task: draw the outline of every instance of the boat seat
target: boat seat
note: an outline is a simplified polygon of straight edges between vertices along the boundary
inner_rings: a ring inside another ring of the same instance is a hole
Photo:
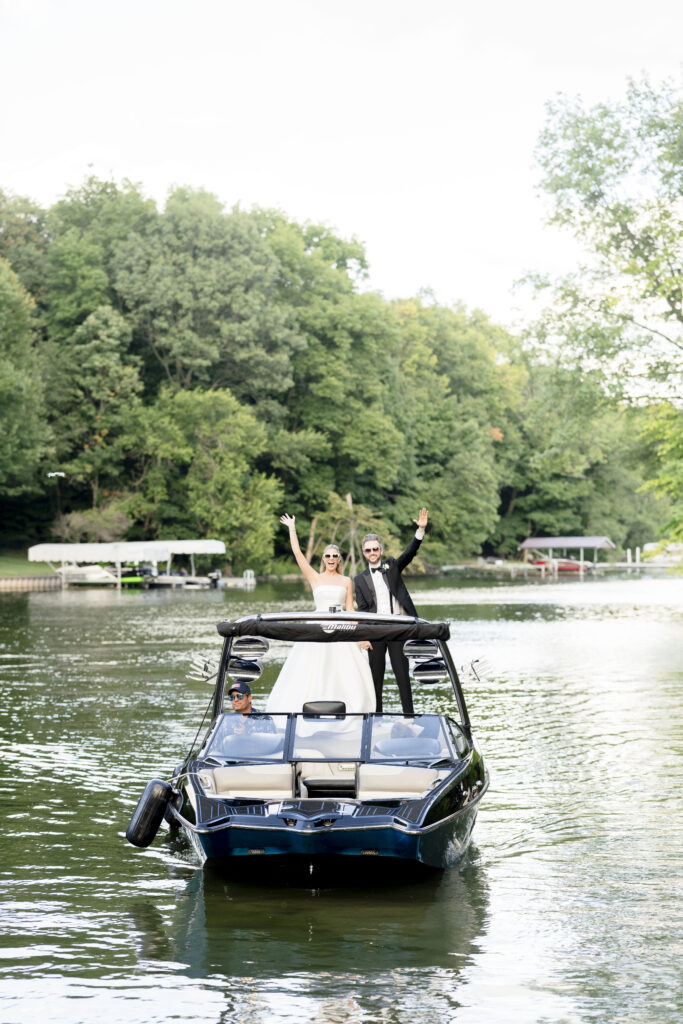
[[[313,776],[321,777],[354,779],[356,767],[356,763],[349,761],[336,762],[332,761],[298,761],[297,766],[302,777]]]
[[[387,799],[417,799],[424,796],[451,773],[447,770],[440,770],[423,767],[376,764],[360,764],[358,771],[357,799],[368,801],[381,801]]]
[[[263,799],[289,799],[294,797],[294,774],[293,765],[282,763],[272,764],[251,764],[222,766],[210,770],[204,769],[199,773],[199,780],[207,796],[225,797],[251,797]]]
[[[355,797],[356,791],[356,762],[298,762],[298,774],[300,778],[300,789],[302,796],[307,795],[311,797],[340,796]]]

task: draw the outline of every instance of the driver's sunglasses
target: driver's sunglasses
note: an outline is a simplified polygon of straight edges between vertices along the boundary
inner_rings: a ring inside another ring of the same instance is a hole
[[[367,554],[372,553],[376,553],[380,551],[380,547],[378,546],[374,546],[376,547],[367,547],[363,549],[364,553]]]
[[[233,701],[244,699],[247,695],[239,692],[236,692],[228,694],[228,700]]]

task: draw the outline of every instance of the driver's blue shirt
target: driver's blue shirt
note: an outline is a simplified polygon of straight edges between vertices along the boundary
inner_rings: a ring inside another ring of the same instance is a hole
[[[242,720],[243,730],[240,727],[239,731],[243,731],[247,733],[255,732],[268,733],[276,733],[275,724],[271,716],[260,711],[252,706],[250,713],[245,716],[238,712],[235,713],[235,717]],[[237,721],[234,728],[238,728]]]

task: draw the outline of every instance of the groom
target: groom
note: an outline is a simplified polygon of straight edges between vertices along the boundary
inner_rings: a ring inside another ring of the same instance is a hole
[[[377,534],[368,534],[363,540],[363,552],[369,566],[354,578],[357,607],[359,611],[374,612],[381,614],[405,614],[417,617],[417,612],[401,576],[403,569],[414,559],[423,538],[428,521],[427,508],[422,508],[415,522],[418,528],[403,553],[397,558],[383,558],[383,548]],[[387,647],[397,683],[404,715],[413,715],[413,705],[409,674],[408,662],[403,652],[403,642],[374,641],[369,650],[369,659],[376,695],[376,711],[382,712],[382,694]]]

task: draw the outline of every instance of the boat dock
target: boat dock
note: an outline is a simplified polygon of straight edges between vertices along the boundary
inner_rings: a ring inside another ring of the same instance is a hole
[[[225,555],[225,542],[212,539],[188,539],[150,541],[95,543],[48,543],[31,546],[28,551],[28,562],[45,562],[55,571],[56,586],[115,586],[118,590],[124,585],[142,586],[169,586],[173,588],[202,588],[219,585],[222,576],[219,570],[200,577],[195,574],[195,556]],[[171,572],[173,555],[190,556],[190,571]],[[157,566],[161,562],[166,562],[166,571],[160,573]]]

